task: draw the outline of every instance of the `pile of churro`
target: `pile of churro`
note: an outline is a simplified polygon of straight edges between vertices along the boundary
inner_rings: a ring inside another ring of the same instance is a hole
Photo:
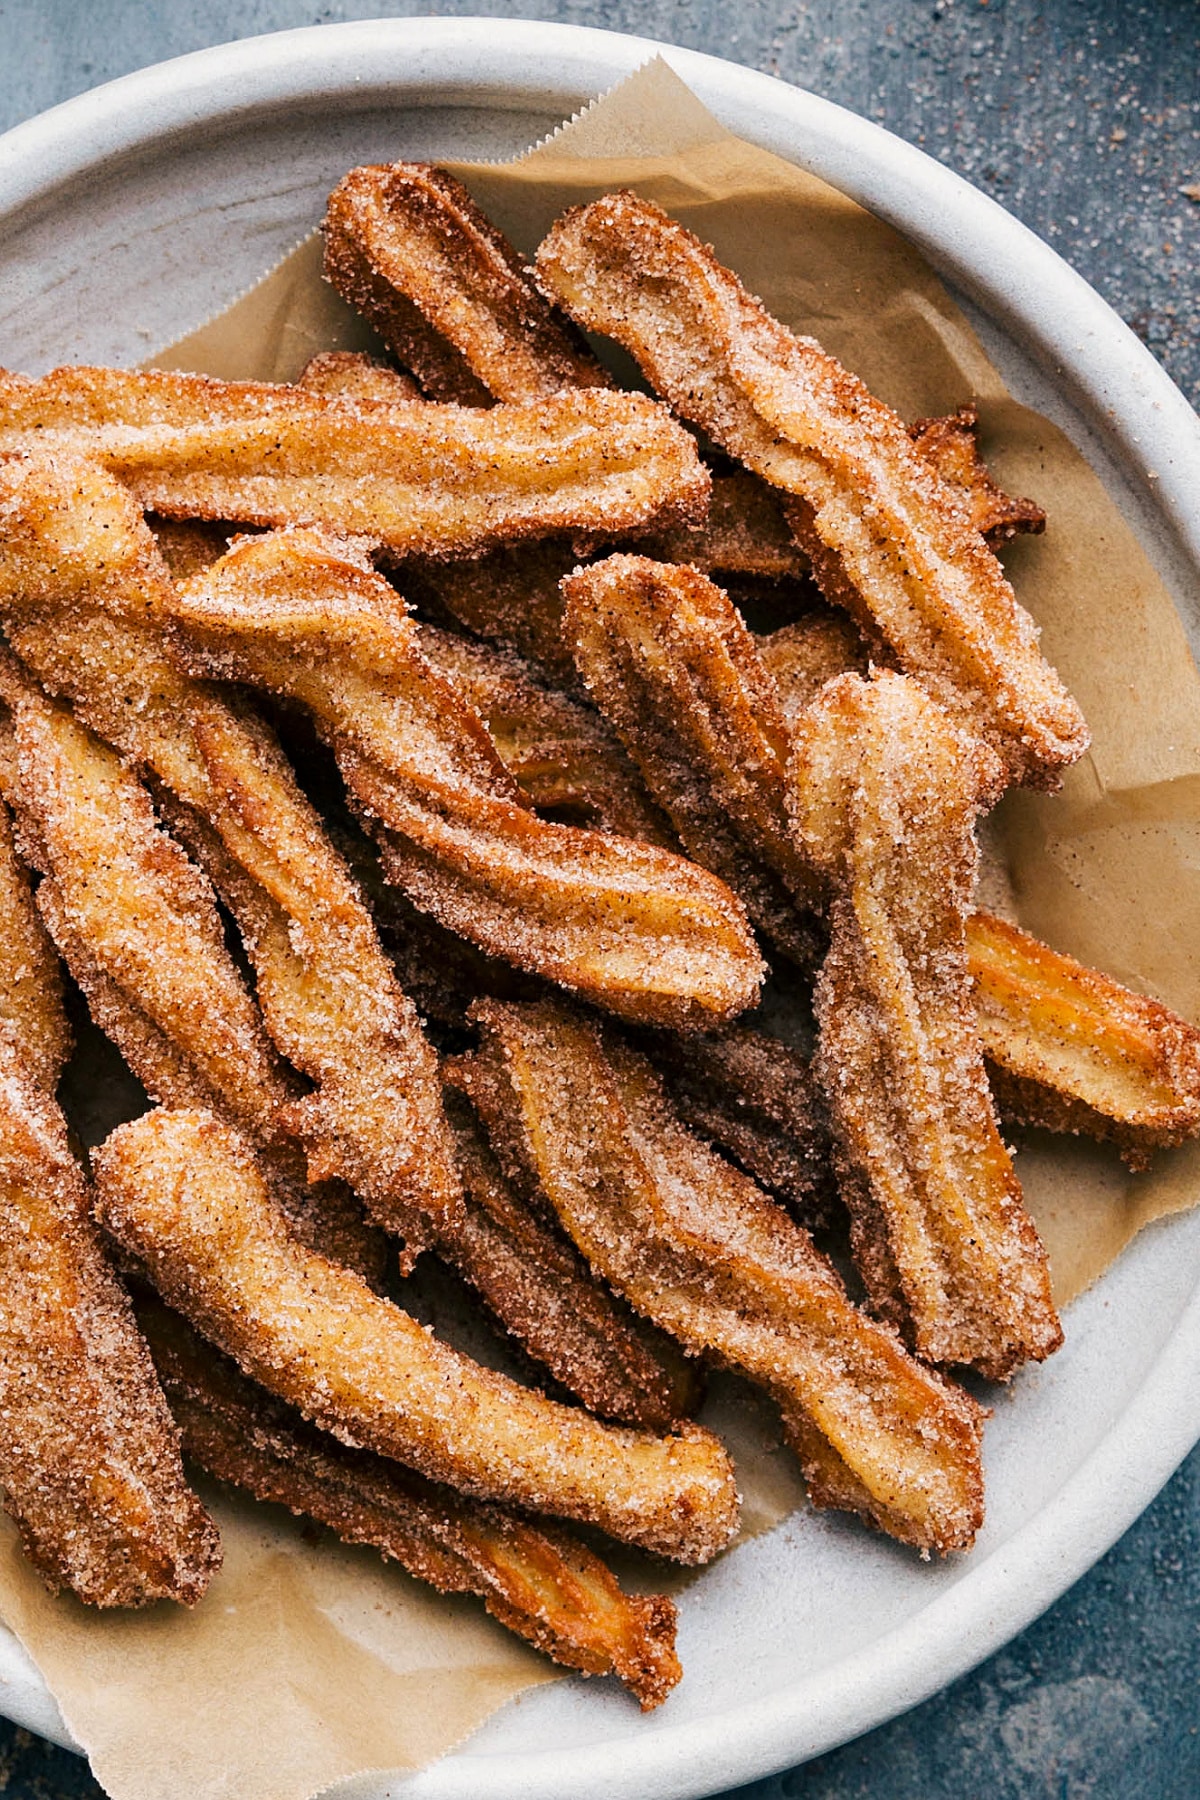
[[[1062,1342],[1045,1252],[1025,1205],[1004,1132],[1028,1124],[1110,1140],[1133,1167],[1200,1132],[1200,1031],[975,904],[979,821],[1012,783],[1053,789],[1089,735],[996,554],[1010,536],[1046,526],[1036,503],[1004,494],[979,456],[974,411],[905,423],[817,344],[774,319],[704,244],[653,204],[620,192],[565,214],[527,264],[447,173],[401,163],[353,170],[329,197],[325,276],[379,335],[380,356],[325,353],[290,386],[73,366],[36,379],[0,370],[0,873],[9,924],[0,941],[0,1480],[27,1552],[47,1583],[100,1607],[200,1601],[221,1556],[217,1530],[190,1484],[192,1470],[288,1507],[445,1590],[475,1594],[498,1620],[572,1670],[617,1676],[648,1710],[680,1680],[671,1600],[624,1593],[596,1546],[598,1533],[689,1566],[711,1561],[738,1533],[739,1496],[728,1450],[696,1417],[708,1369],[730,1369],[767,1393],[817,1506],[845,1509],[923,1554],[969,1549],[984,1516],[980,1381],[1003,1381]],[[145,1089],[149,1105],[85,1158],[55,1098],[70,1046],[69,983]],[[508,1349],[486,1366],[427,1327],[409,1300],[423,1258],[444,1263]],[[619,344],[651,391],[623,392],[588,339]]]

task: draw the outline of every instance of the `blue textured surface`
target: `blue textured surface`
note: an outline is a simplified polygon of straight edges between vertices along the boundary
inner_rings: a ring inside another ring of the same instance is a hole
[[[299,0],[199,0],[158,17],[145,0],[0,0],[0,128],[136,67],[234,37],[343,19],[427,13],[536,17],[638,32],[733,58],[806,86],[879,121],[956,168],[1052,242],[1129,321],[1193,401],[1200,399],[1200,80],[1200,13],[1194,0],[1119,5],[1112,0],[749,0],[734,8],[711,0],[584,0],[311,6]],[[1119,1545],[1051,1611],[986,1665],[919,1709],[814,1763],[738,1791],[737,1800],[1153,1800],[1200,1797],[1200,1461],[1198,1450]],[[80,1761],[0,1721],[0,1794],[19,1800],[71,1800],[100,1794]]]

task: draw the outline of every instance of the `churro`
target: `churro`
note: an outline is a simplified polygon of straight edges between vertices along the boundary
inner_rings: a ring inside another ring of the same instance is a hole
[[[90,1194],[69,1146],[64,1118],[23,1057],[18,1042],[5,1031],[0,1036],[0,1478],[27,1555],[50,1588],[70,1587],[80,1599],[95,1606],[137,1606],[167,1597],[191,1605],[200,1598],[221,1558],[217,1531],[183,1475],[178,1438],[122,1288],[107,1262],[91,1217]]]
[[[494,1617],[558,1662],[586,1674],[616,1674],[648,1711],[660,1703],[682,1675],[674,1649],[675,1607],[665,1596],[627,1597],[600,1559],[562,1531],[537,1526],[493,1505],[473,1501],[380,1457],[346,1447],[306,1424],[299,1414],[244,1377],[233,1363],[200,1339],[184,1320],[153,1299],[140,1299],[136,1311],[181,1433],[186,1456],[207,1473],[330,1527],[344,1542],[370,1545],[440,1591],[476,1593]]]
[[[1200,1133],[1200,1031],[1156,1001],[1134,993],[1107,976],[1051,949],[1027,932],[979,910],[967,921],[967,949],[978,1025],[997,1102],[1006,1120],[1114,1141],[1132,1169],[1146,1168],[1156,1148],[1177,1145]]]
[[[448,1111],[454,1128],[465,1201],[463,1223],[442,1227],[436,1246],[478,1292],[501,1324],[533,1359],[596,1415],[651,1431],[670,1430],[692,1411],[698,1385],[677,1355],[594,1279],[570,1242],[548,1219],[538,1216],[505,1179],[471,1113],[459,1095],[449,1095]]]
[[[612,383],[570,323],[548,305],[514,248],[477,207],[463,185],[445,171],[424,163],[361,166],[349,172],[330,194],[324,226],[326,279],[360,312],[402,364],[413,371],[431,398],[479,408],[490,401],[539,402],[566,388],[607,388]]]
[[[797,851],[787,819],[784,776],[788,737],[770,680],[756,657],[748,633],[725,594],[694,568],[616,554],[568,577],[563,584],[566,627],[588,690],[635,761],[652,795],[667,813],[690,855],[729,884],[771,943],[805,966],[814,963],[821,941],[810,916],[819,894],[803,852]]]
[[[1036,630],[973,524],[961,494],[939,478],[896,415],[810,338],[797,337],[763,308],[697,238],[653,204],[620,192],[569,212],[554,226],[537,254],[542,288],[586,328],[612,336],[635,356],[651,383],[679,412],[787,496],[785,510],[822,590],[886,642],[896,657],[963,725],[985,739],[1000,756],[1010,780],[1046,786],[1085,750],[1089,737],[1080,711],[1038,649]]]
[[[978,856],[972,830],[977,813],[1003,782],[999,762],[979,740],[968,738],[910,678],[883,671],[869,682],[850,674],[830,682],[797,724],[788,779],[794,823],[803,847],[831,886],[830,948],[819,974],[814,1002],[820,1033],[816,1068],[835,1127],[858,1264],[875,1307],[908,1330],[919,1353],[933,1362],[971,1364],[992,1378],[1005,1378],[1025,1360],[1045,1358],[1062,1342],[1046,1260],[996,1124],[970,994],[964,931]]]
[[[165,515],[277,526],[304,523],[362,536],[394,555],[466,555],[512,540],[558,532],[621,532],[698,516],[708,503],[709,479],[688,433],[657,403],[636,394],[573,389],[533,405],[471,410],[458,407],[343,399],[286,385],[223,382],[197,375],[72,367],[35,379],[0,371],[0,451],[65,450],[93,457],[121,479],[142,507]]]
[[[980,1410],[967,1395],[909,1357],[892,1331],[854,1309],[836,1273],[803,1232],[747,1178],[705,1146],[679,1122],[647,1060],[558,1001],[515,1007],[488,1001],[474,1008],[485,1049],[460,1063],[461,1077],[487,1121],[501,1162],[550,1204],[591,1265],[636,1307],[696,1353],[714,1357],[757,1380],[781,1402],[786,1428],[801,1420],[797,1439],[816,1503],[851,1507],[905,1542],[945,1551],[968,1546],[981,1520]],[[818,1457],[805,1454],[804,1431],[815,1432],[825,1447]]]
[[[601,1424],[586,1413],[554,1402],[452,1351],[351,1272],[302,1247],[271,1200],[246,1142],[205,1112],[158,1112],[115,1131],[95,1157],[99,1215],[107,1230],[145,1265],[161,1295],[251,1376],[344,1442],[393,1457],[476,1498],[493,1499],[594,1524],[618,1537],[685,1562],[705,1562],[727,1543],[737,1523],[737,1498],[728,1457],[714,1436],[692,1425],[665,1439]]]
[[[964,494],[973,527],[995,548],[1019,533],[1041,533],[1045,529],[1046,513],[1031,499],[1010,496],[998,486],[980,455],[977,442],[978,416],[975,406],[968,404],[950,415],[916,420],[908,429],[916,447],[944,481]]]

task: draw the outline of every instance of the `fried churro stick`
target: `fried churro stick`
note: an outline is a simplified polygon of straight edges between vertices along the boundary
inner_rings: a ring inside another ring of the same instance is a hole
[[[585,824],[672,849],[676,844],[667,822],[652,803],[638,775],[603,719],[592,709],[539,681],[529,665],[511,651],[473,642],[429,626],[421,626],[418,638],[419,650],[431,667],[462,694],[481,718],[501,759],[531,807],[565,822]]]
[[[444,171],[426,164],[402,162],[353,168],[330,194],[325,222],[324,274],[344,299],[361,313],[403,365],[413,370],[431,398],[477,408],[491,401],[538,402],[566,388],[608,388],[613,384],[570,323],[547,304],[513,246],[482,213],[461,183]]]
[[[682,1675],[674,1647],[676,1609],[666,1596],[627,1597],[599,1558],[565,1533],[537,1527],[497,1507],[473,1501],[368,1452],[350,1449],[308,1426],[298,1414],[253,1383],[158,1301],[140,1299],[136,1311],[182,1435],[185,1454],[205,1472],[326,1525],[347,1543],[368,1544],[442,1592],[476,1593],[495,1618],[561,1664],[588,1674],[617,1674],[647,1711],[660,1704]]]
[[[537,253],[539,283],[583,326],[615,337],[638,361],[652,384],[679,412],[788,497],[785,509],[822,589],[888,644],[895,656],[958,720],[993,746],[1011,780],[1053,786],[1057,771],[1083,754],[1089,736],[1078,708],[1038,649],[1036,632],[955,490],[939,479],[898,418],[812,339],[797,337],[770,315],[696,237],[649,202],[619,192],[563,215]]]
[[[592,1265],[639,1309],[695,1352],[714,1356],[764,1385],[781,1403],[790,1434],[798,1438],[815,1503],[852,1507],[901,1540],[942,1551],[968,1546],[981,1520],[980,1410],[968,1396],[910,1358],[890,1329],[869,1320],[852,1306],[835,1272],[803,1232],[753,1184],[685,1130],[647,1061],[558,1002],[513,1007],[482,1001],[474,1010],[486,1047],[459,1065],[507,1168],[535,1184]],[[824,1445],[819,1455],[805,1454],[805,1432]]]
[[[762,962],[733,895],[706,872],[662,849],[540,820],[522,804],[477,715],[422,659],[415,625],[395,616],[390,589],[349,544],[312,531],[248,539],[177,595],[173,608],[199,666],[302,700],[332,745],[355,802],[381,846],[384,874],[434,917],[489,952],[556,981],[633,1020],[693,1028],[732,1017],[755,998]]]
[[[120,478],[143,507],[167,515],[274,525],[309,523],[363,536],[396,555],[467,555],[505,541],[566,531],[618,532],[693,517],[707,505],[709,480],[690,437],[657,403],[635,394],[571,390],[535,405],[478,411],[420,403],[390,404],[334,398],[285,385],[226,383],[195,375],[69,367],[34,380],[0,371],[0,451],[65,450],[93,456]]]
[[[1033,500],[1011,497],[997,485],[977,449],[978,416],[976,408],[968,404],[951,415],[917,420],[908,429],[914,444],[943,480],[964,493],[973,525],[994,549],[1018,533],[1042,533],[1046,527],[1046,513]]]
[[[204,1112],[159,1112],[115,1131],[95,1158],[99,1213],[107,1229],[145,1264],[162,1296],[253,1377],[342,1441],[393,1457],[476,1498],[498,1499],[598,1525],[612,1534],[685,1562],[705,1562],[726,1544],[736,1525],[737,1500],[729,1461],[717,1440],[694,1425],[667,1439],[603,1425],[584,1412],[554,1403],[453,1351],[347,1270],[301,1247],[271,1201],[245,1142]]]
[[[1156,1001],[1134,993],[1102,974],[1050,949],[1028,933],[992,915],[976,911],[967,922],[967,945],[977,1019],[994,1091],[1003,1116],[1020,1122],[1114,1141],[1132,1169],[1146,1168],[1156,1147],[1177,1145],[1200,1133],[1200,1031]]]
[[[795,846],[787,819],[785,793],[786,729],[769,679],[754,653],[752,641],[727,596],[694,568],[617,554],[568,577],[563,583],[566,627],[574,646],[576,661],[592,696],[636,763],[652,795],[666,811],[690,855],[731,885],[760,929],[784,952],[806,966],[816,961],[820,941],[810,916],[819,894],[805,856]]]
[[[776,700],[787,726],[791,728],[828,680],[847,672],[867,674],[870,652],[857,628],[849,618],[823,608],[799,620],[754,640],[757,653],[774,686]]]
[[[906,1325],[920,1354],[935,1362],[972,1364],[988,1377],[1004,1378],[1027,1359],[1042,1359],[1062,1342],[1045,1258],[995,1121],[974,1017],[966,959],[965,928],[977,858],[972,829],[977,813],[1002,780],[996,758],[977,740],[968,739],[911,679],[884,671],[869,683],[851,674],[830,682],[797,724],[790,778],[792,811],[802,844],[832,886],[831,943],[814,995],[821,1036],[816,1066],[840,1143],[857,1259],[875,1306]]]
[[[221,1560],[215,1527],[183,1477],[178,1438],[123,1290],[109,1267],[90,1216],[90,1194],[69,1148],[63,1116],[25,1064],[15,1040],[0,1032],[0,1480],[29,1558],[52,1590],[68,1585],[88,1605],[137,1606],[164,1598],[195,1604]]]
[[[5,786],[17,810],[26,857],[43,875],[35,900],[44,925],[86,998],[92,1017],[118,1048],[151,1097],[169,1105],[206,1105],[243,1126],[268,1156],[278,1198],[307,1242],[340,1257],[376,1282],[382,1273],[383,1241],[364,1224],[361,1207],[340,1184],[305,1182],[302,1162],[281,1128],[280,1118],[304,1091],[279,1061],[228,950],[211,887],[156,820],[148,794],[134,775],[62,706],[50,703],[7,655],[0,657],[0,696],[12,713],[12,756]]]
[[[175,592],[134,503],[115,480],[86,460],[60,456],[0,464],[0,611],[12,646],[52,691],[68,695],[93,729],[152,775],[172,802],[172,819],[238,920],[257,978],[258,997],[271,1039],[317,1087],[284,1109],[279,1121],[304,1144],[311,1180],[344,1179],[366,1202],[375,1221],[419,1248],[426,1218],[435,1219],[461,1204],[435,1057],[379,943],[361,895],[264,725],[211,689],[182,675],[168,656],[163,638]]]
[[[649,1431],[669,1431],[686,1417],[695,1405],[697,1383],[676,1354],[594,1279],[567,1238],[532,1211],[505,1180],[471,1114],[457,1094],[447,1106],[455,1133],[465,1200],[463,1225],[442,1230],[437,1247],[475,1288],[506,1329],[526,1351],[595,1414]]]

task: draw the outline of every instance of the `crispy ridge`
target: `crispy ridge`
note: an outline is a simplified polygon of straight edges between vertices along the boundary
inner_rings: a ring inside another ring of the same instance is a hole
[[[965,927],[977,857],[972,828],[979,809],[1001,781],[997,761],[978,740],[969,739],[909,678],[883,671],[870,682],[849,674],[829,683],[798,723],[789,774],[794,822],[802,844],[831,885],[830,948],[819,975],[814,1002],[820,1033],[816,1067],[839,1143],[859,1265],[875,1305],[904,1324],[920,1354],[935,1362],[971,1364],[993,1378],[1004,1378],[1024,1361],[1048,1356],[1061,1342],[1046,1259],[997,1128],[974,1019],[966,960]]]
[[[231,1361],[212,1349],[179,1317],[155,1299],[139,1299],[136,1312],[182,1435],[185,1454],[207,1473],[320,1522],[346,1542],[369,1544],[442,1592],[474,1592],[497,1619],[558,1662],[587,1674],[617,1674],[647,1711],[660,1704],[682,1675],[674,1649],[675,1608],[665,1596],[626,1597],[602,1561],[565,1533],[538,1527],[497,1507],[471,1500],[368,1452],[350,1449],[307,1425],[299,1414],[244,1377]]]
[[[836,1274],[807,1236],[753,1184],[683,1127],[647,1061],[555,1000],[516,1007],[487,1001],[473,1009],[485,1046],[462,1069],[505,1165],[535,1185],[592,1265],[637,1307],[696,1353],[713,1356],[760,1382],[781,1401],[787,1423],[800,1417],[824,1444],[820,1458],[802,1454],[817,1503],[848,1505],[902,1541],[945,1551],[969,1546],[982,1516],[982,1476],[979,1462],[980,1410],[967,1395],[909,1357],[891,1330],[853,1308]],[[838,1480],[822,1478],[824,1463],[838,1471]]]
[[[689,854],[732,887],[753,921],[776,946],[803,965],[811,966],[819,952],[819,937],[809,916],[820,895],[805,857],[795,846],[787,817],[784,773],[788,737],[771,682],[759,662],[749,635],[727,595],[694,568],[617,554],[565,578],[565,625],[588,690],[636,763],[652,795],[668,814]]]
[[[582,1411],[559,1405],[451,1350],[351,1272],[302,1247],[270,1198],[247,1142],[204,1112],[158,1112],[117,1130],[95,1156],[99,1215],[107,1230],[145,1265],[162,1296],[251,1376],[344,1442],[390,1456],[477,1498],[497,1499],[597,1525],[614,1535],[686,1562],[704,1562],[725,1545],[736,1526],[737,1499],[728,1458],[716,1439],[694,1425],[665,1439],[603,1425]]]
[[[196,665],[300,699],[330,742],[357,808],[380,845],[384,874],[433,916],[489,953],[556,980],[626,1018],[693,1028],[735,1016],[757,993],[762,964],[736,901],[723,884],[678,856],[631,840],[542,821],[522,803],[477,714],[422,658],[418,630],[396,612],[390,588],[347,543],[315,532],[291,532],[246,540],[179,593],[172,606]]]
[[[254,971],[267,1029],[279,1049],[317,1086],[280,1114],[280,1122],[303,1143],[312,1180],[344,1179],[362,1195],[377,1222],[419,1246],[423,1221],[460,1204],[435,1058],[377,937],[363,899],[266,727],[245,709],[179,672],[164,639],[175,592],[134,503],[114,479],[86,460],[58,454],[0,464],[0,609],[11,644],[53,692],[69,695],[90,727],[154,777],[177,828],[238,921]]]
[[[0,1480],[29,1558],[51,1590],[66,1587],[93,1606],[137,1606],[167,1597],[191,1605],[200,1598],[220,1561],[218,1533],[183,1475],[178,1438],[124,1292],[105,1258],[91,1215],[89,1191],[68,1146],[65,1120],[25,1066],[15,1041],[0,1033],[0,1458]]]
[[[360,312],[402,364],[413,370],[431,398],[479,407],[491,401],[538,402],[565,388],[607,388],[613,384],[569,322],[547,304],[512,245],[475,204],[462,184],[443,170],[425,164],[402,162],[354,168],[330,194],[324,226],[324,274],[345,300]]]
[[[963,492],[974,527],[995,548],[1018,533],[1040,534],[1045,529],[1046,513],[1032,500],[1009,496],[996,483],[977,449],[978,414],[975,406],[966,405],[950,415],[916,420],[909,427],[909,434],[920,453],[930,462],[942,479]]]
[[[1103,974],[1049,948],[1028,933],[991,914],[976,911],[967,922],[967,949],[978,1023],[994,1089],[1004,1116],[1025,1123],[1112,1140],[1133,1169],[1146,1167],[1155,1147],[1176,1145],[1200,1133],[1200,1031],[1156,1001],[1134,993]]]
[[[688,435],[659,404],[642,396],[601,390],[569,390],[534,405],[468,410],[460,407],[345,399],[285,385],[222,382],[198,375],[68,367],[34,380],[0,371],[0,452],[58,448],[93,456],[123,481],[142,507],[167,515],[268,525],[313,524],[363,536],[395,555],[469,555],[501,542],[558,532],[622,531],[692,518],[708,504],[709,478]]]
[[[733,455],[789,496],[784,510],[824,592],[885,640],[901,664],[962,722],[993,745],[1012,780],[1053,786],[1057,771],[1083,754],[1089,736],[1078,708],[1037,648],[1037,632],[976,529],[962,495],[939,478],[897,416],[810,338],[797,337],[765,310],[700,240],[651,203],[621,192],[569,212],[554,226],[537,254],[541,287],[585,327],[614,337],[635,356],[656,391]]]

